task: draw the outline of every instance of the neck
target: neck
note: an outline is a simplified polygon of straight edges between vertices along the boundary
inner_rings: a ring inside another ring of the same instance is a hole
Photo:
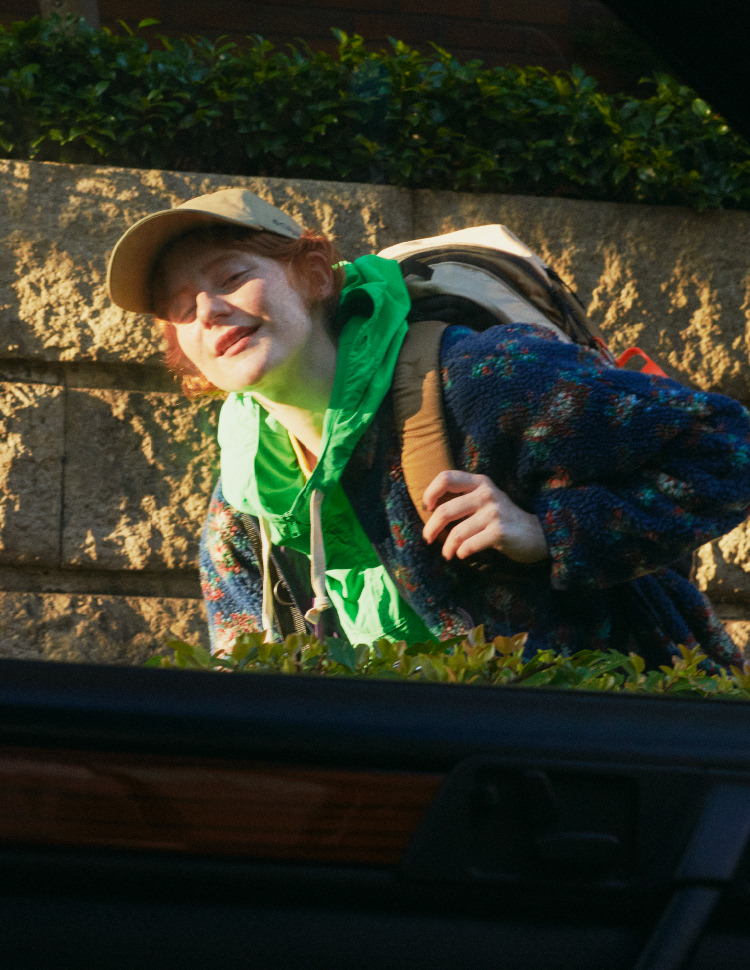
[[[270,400],[261,394],[253,393],[255,400],[270,414],[278,420],[301,445],[311,466],[313,468],[321,451],[323,423],[326,408],[311,410],[308,404],[302,406]]]
[[[314,332],[314,336],[294,358],[287,362],[286,366],[275,373],[272,382],[251,391],[256,401],[279,421],[301,443],[313,467],[321,449],[324,417],[330,402],[336,371],[336,345],[320,325]]]

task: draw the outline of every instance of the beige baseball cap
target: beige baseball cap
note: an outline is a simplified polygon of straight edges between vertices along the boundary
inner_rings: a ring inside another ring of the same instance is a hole
[[[296,221],[274,206],[247,190],[232,188],[194,198],[174,208],[156,212],[138,221],[119,239],[110,257],[107,275],[107,284],[110,297],[114,303],[127,310],[144,313],[152,313],[150,289],[152,274],[160,254],[167,244],[191,229],[213,223],[238,225],[295,239],[301,236],[303,229]]]

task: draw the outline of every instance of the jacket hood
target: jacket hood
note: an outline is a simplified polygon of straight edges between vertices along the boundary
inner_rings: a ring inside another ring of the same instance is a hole
[[[231,393],[222,407],[219,425],[222,482],[225,495],[234,508],[263,517],[269,526],[271,542],[305,549],[310,539],[310,499],[313,491],[323,492],[324,500],[333,492],[355,447],[389,390],[398,354],[407,331],[406,317],[410,307],[410,300],[397,262],[367,255],[345,265],[346,277],[336,316],[340,335],[337,353],[337,365],[330,403],[324,419],[321,453],[311,477],[305,481],[286,430],[254,400],[251,392]]]

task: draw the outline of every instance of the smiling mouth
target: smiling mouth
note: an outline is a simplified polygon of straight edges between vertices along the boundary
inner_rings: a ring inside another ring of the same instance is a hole
[[[257,325],[250,327],[243,327],[237,328],[226,334],[217,342],[216,349],[216,356],[220,357],[230,352],[233,347],[246,338],[252,336],[259,328]]]

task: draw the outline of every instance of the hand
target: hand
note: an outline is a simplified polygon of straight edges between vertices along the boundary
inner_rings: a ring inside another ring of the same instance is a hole
[[[496,549],[516,562],[529,564],[548,558],[549,553],[543,529],[537,516],[526,512],[518,506],[486,476],[455,470],[440,472],[426,489],[423,498],[424,506],[433,512],[423,530],[424,539],[430,544],[453,522],[442,548],[442,555],[449,560],[453,558],[464,559],[485,549]]]

